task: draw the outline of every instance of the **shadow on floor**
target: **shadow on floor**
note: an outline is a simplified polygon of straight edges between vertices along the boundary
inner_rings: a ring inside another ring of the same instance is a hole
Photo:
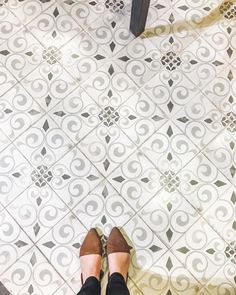
[[[172,262],[166,264],[159,267],[158,262],[155,266],[157,272],[152,271],[152,268],[146,271],[140,264],[137,260],[137,256],[132,242],[124,230],[120,229],[129,244],[133,249],[134,253],[132,256],[132,266],[130,267],[129,274],[130,279],[134,282],[138,279],[138,287],[141,291],[143,295],[171,295],[175,294],[188,295],[218,295],[222,294],[227,295],[236,295],[236,289],[230,281],[230,279],[217,277],[215,276],[213,280],[207,285],[207,290],[203,287],[207,284],[204,282],[199,282],[192,277],[188,277],[184,266],[173,267]],[[140,295],[140,292],[136,292],[132,290],[132,284],[128,285],[130,287],[131,295]],[[134,270],[134,265],[136,266]]]
[[[190,31],[194,29],[203,28],[209,27],[213,25],[223,18],[224,18],[224,14],[223,9],[224,8],[228,11],[233,8],[236,2],[236,0],[222,0],[216,8],[211,11],[208,15],[200,19],[195,19],[193,23],[193,21],[183,21],[164,26],[162,25],[147,29],[139,36],[143,39],[149,38],[161,35],[167,35],[171,32],[175,33],[176,32],[186,31]],[[234,17],[236,20],[236,10],[234,10],[233,15],[234,13]]]

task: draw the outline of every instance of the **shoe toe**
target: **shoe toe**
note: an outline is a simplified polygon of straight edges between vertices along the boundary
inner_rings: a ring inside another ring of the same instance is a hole
[[[108,238],[107,243],[107,254],[115,253],[120,252],[130,253],[130,248],[128,244],[120,231],[117,227],[114,227],[111,232]]]
[[[91,228],[87,234],[81,246],[80,251],[80,256],[82,256],[92,254],[97,254],[102,255],[102,246],[100,238],[95,228]]]

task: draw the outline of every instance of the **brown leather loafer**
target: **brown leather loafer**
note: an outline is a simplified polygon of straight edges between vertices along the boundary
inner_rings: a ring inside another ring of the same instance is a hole
[[[102,244],[99,236],[95,228],[91,228],[87,234],[80,248],[80,257],[83,256],[93,254],[97,254],[102,256]],[[83,285],[83,276],[81,272],[81,281]],[[101,278],[101,275],[100,276]]]
[[[108,263],[109,265],[109,254],[120,252],[122,252],[130,254],[130,248],[128,244],[120,231],[117,227],[114,227],[111,232],[108,238],[107,243],[107,247]],[[128,278],[128,274],[127,272],[126,282],[127,283]],[[108,274],[108,278],[110,275],[110,271]]]
[[[102,255],[102,244],[99,236],[95,228],[91,228],[87,234],[81,246],[80,251],[80,257],[85,255],[94,254]]]
[[[120,231],[117,227],[114,227],[111,232],[108,238],[107,243],[107,255],[112,254],[110,253],[123,252],[131,254],[130,253],[130,248],[128,244]]]

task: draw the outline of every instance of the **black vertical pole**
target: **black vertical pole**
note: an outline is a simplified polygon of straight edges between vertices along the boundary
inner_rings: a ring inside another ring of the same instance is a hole
[[[140,35],[145,29],[146,21],[149,7],[150,3],[150,0],[132,0],[131,20],[130,25],[130,30],[136,37]]]

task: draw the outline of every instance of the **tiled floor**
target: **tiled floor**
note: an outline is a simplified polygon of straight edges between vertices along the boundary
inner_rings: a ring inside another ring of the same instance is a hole
[[[13,295],[39,294],[56,295],[74,295],[80,288],[79,248],[86,232],[91,227],[99,227],[104,244],[112,226],[121,226],[133,250],[129,284],[132,295],[236,295],[236,60],[236,0],[151,0],[146,32],[137,39],[129,32],[130,0],[125,1],[122,9],[112,13],[111,0],[1,0],[0,5],[0,282]],[[106,258],[102,263],[105,270]]]

